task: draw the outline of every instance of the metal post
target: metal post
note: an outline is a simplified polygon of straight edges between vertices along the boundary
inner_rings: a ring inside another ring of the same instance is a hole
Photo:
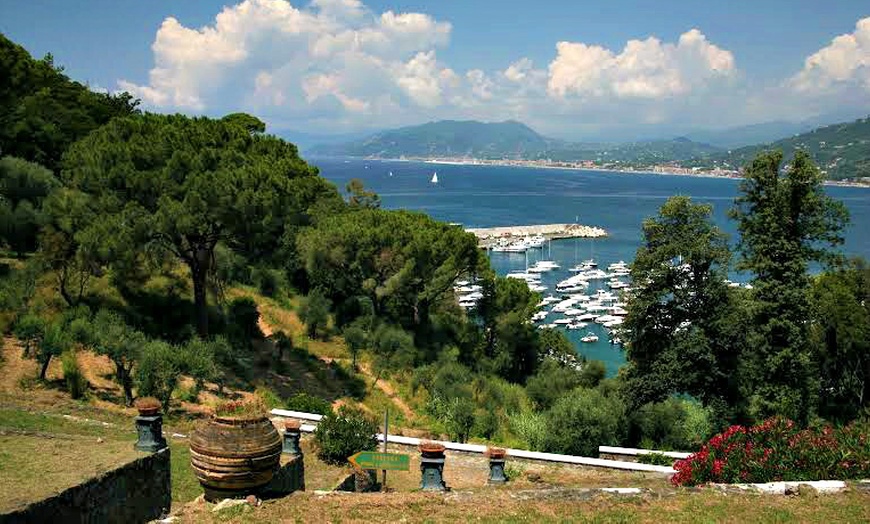
[[[384,414],[384,438],[383,443],[382,450],[385,454],[387,452],[388,436],[388,432],[389,428],[388,426],[389,408],[387,407]],[[382,491],[386,491],[387,487],[387,470],[382,470]]]

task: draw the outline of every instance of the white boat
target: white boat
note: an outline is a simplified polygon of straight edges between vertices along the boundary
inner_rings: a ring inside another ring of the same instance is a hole
[[[548,290],[547,286],[542,285],[538,283],[530,283],[532,282],[528,283],[530,291],[541,293],[540,292]]]
[[[575,321],[566,327],[570,330],[574,330],[586,328],[588,325],[588,323],[582,322],[577,322]]]
[[[610,271],[621,271],[628,270],[628,266],[626,262],[625,262],[621,260],[619,262],[613,263],[609,265],[607,269]]]
[[[561,319],[557,319],[553,321],[554,324],[561,325],[565,325],[570,324],[574,321],[571,319],[563,318]]]
[[[438,183],[438,179],[437,172],[434,172],[430,182],[433,184],[437,184]]]
[[[389,176],[392,177],[393,177],[393,172],[391,171],[389,171]]]
[[[575,317],[577,321],[594,321],[595,317],[597,316],[591,313],[585,313]]]
[[[570,308],[562,312],[567,316],[574,316],[583,314],[584,310],[575,308]]]
[[[587,335],[581,338],[581,342],[588,343],[596,342],[600,339],[599,338],[598,336],[591,332],[587,332]]]
[[[617,317],[617,318],[608,322],[603,323],[604,328],[611,328],[616,327],[622,324],[623,320],[622,319]]]
[[[615,290],[628,288],[630,286],[628,283],[617,280],[612,280],[607,283],[610,288]]]

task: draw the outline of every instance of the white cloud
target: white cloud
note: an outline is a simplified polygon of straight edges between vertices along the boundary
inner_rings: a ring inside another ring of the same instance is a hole
[[[548,92],[557,97],[577,96],[582,98],[613,96],[619,98],[660,98],[687,93],[713,79],[731,76],[734,70],[734,58],[731,53],[710,43],[700,31],[693,29],[681,35],[676,44],[664,43],[653,37],[642,40],[630,40],[619,54],[599,46],[564,41],[557,44],[557,56],[549,65]]]
[[[600,129],[652,125],[688,127],[733,125],[773,118],[798,118],[830,108],[832,100],[819,98],[819,92],[838,92],[837,103],[858,104],[870,85],[870,18],[859,21],[855,32],[835,38],[830,45],[807,58],[805,68],[793,77],[760,85],[746,83],[732,53],[709,41],[699,29],[690,29],[671,42],[654,37],[628,40],[620,50],[582,42],[558,42],[549,64],[538,66],[528,57],[521,56],[508,65],[480,63],[458,72],[443,61],[453,25],[424,13],[374,12],[360,0],[269,0],[238,0],[222,9],[207,26],[195,28],[169,16],[159,27],[152,45],[154,64],[143,84],[120,80],[117,86],[132,93],[152,109],[215,114],[247,110],[265,119],[273,129],[292,128],[324,133],[412,124],[439,118],[519,119],[547,133]],[[843,86],[852,86],[850,91],[836,91]]]
[[[838,36],[827,46],[805,59],[804,68],[789,82],[796,92],[810,94],[828,94],[842,88],[857,87],[870,92],[870,16],[858,21],[854,32]]]

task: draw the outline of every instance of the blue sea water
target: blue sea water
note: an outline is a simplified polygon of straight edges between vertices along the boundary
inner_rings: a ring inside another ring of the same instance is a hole
[[[466,227],[482,227],[573,222],[602,227],[609,233],[606,239],[555,240],[549,247],[552,256],[563,268],[543,275],[543,283],[549,287],[545,295],[555,290],[555,283],[569,276],[568,267],[593,255],[601,268],[620,260],[631,262],[641,239],[641,223],[645,218],[653,216],[668,197],[678,194],[691,196],[695,201],[712,204],[715,222],[734,239],[737,226],[726,216],[738,191],[738,181],[730,179],[517,167],[438,164],[411,162],[312,158],[311,162],[319,167],[322,175],[342,189],[353,178],[358,178],[381,196],[384,208],[422,211],[439,220],[460,223]],[[851,214],[851,223],[845,234],[844,253],[870,258],[870,188],[827,187],[827,193],[845,203]],[[605,330],[597,324],[590,324],[589,329],[566,331],[580,353],[590,358],[604,361],[611,376],[624,361],[622,350],[609,344]],[[522,254],[491,253],[493,268],[501,274],[525,268],[526,256]],[[580,339],[589,330],[599,335],[599,343],[581,343]],[[528,264],[532,264],[540,255],[530,251]],[[439,183],[433,185],[429,180],[437,170]],[[551,314],[546,321],[557,318]]]

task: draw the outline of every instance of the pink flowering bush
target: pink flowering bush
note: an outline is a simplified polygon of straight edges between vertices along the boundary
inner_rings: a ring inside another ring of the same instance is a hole
[[[710,439],[698,452],[683,460],[677,461],[673,467],[678,471],[672,478],[672,484],[690,486],[709,482],[726,483],[865,478],[870,477],[870,442],[866,426],[862,427],[854,424],[840,428],[827,427],[800,429],[792,421],[781,418],[772,418],[752,427],[735,425]]]

